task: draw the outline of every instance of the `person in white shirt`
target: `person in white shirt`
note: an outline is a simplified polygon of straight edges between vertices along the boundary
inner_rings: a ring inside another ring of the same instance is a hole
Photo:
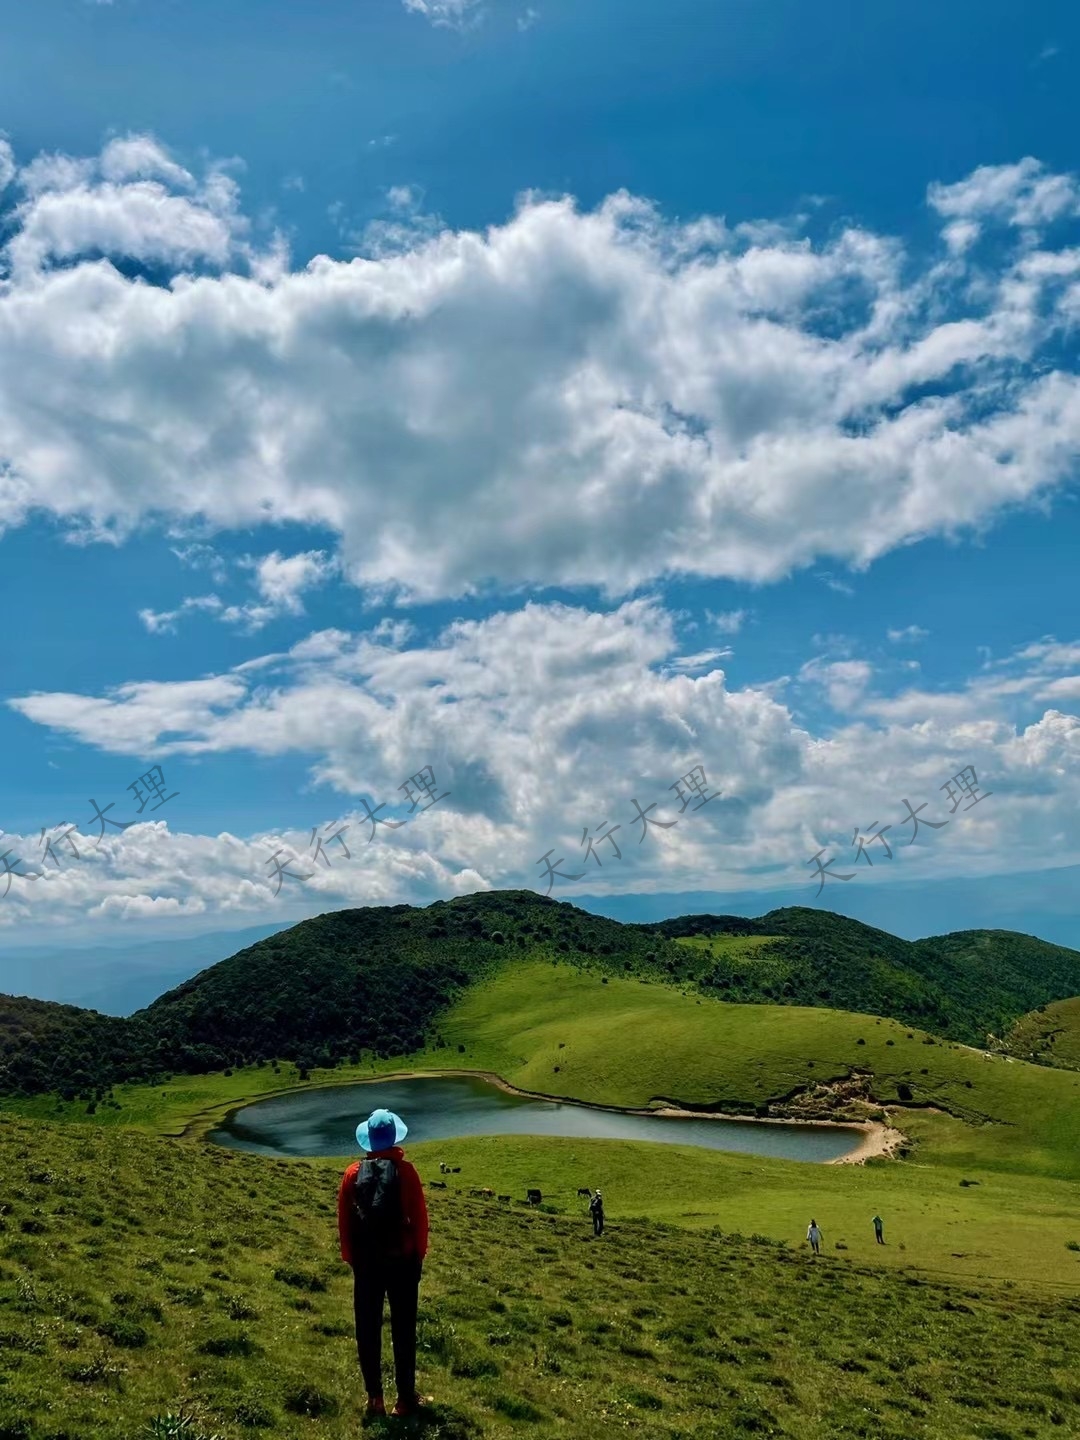
[[[820,1254],[821,1232],[817,1225],[816,1220],[811,1219],[806,1238],[809,1242],[815,1255]]]

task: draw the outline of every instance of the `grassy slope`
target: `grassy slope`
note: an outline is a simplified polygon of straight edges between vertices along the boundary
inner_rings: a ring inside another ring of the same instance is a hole
[[[757,1433],[803,1440],[949,1440],[961,1435],[1040,1440],[1080,1431],[1080,1301],[968,1286],[962,1290],[878,1269],[828,1251],[821,1259],[725,1234],[696,1234],[614,1216],[603,1241],[591,1241],[586,1222],[435,1192],[430,1195],[434,1244],[425,1271],[420,1332],[422,1384],[438,1398],[431,1440],[567,1435],[598,1440],[623,1429],[656,1440],[725,1440]],[[336,1256],[333,1205],[339,1170],[325,1162],[275,1162],[128,1131],[48,1126],[0,1117],[0,1162],[5,1210],[0,1238],[0,1434],[7,1440],[131,1440],[144,1433],[235,1440],[253,1434],[335,1440],[356,1434],[359,1399],[348,1278]],[[144,1429],[151,1419],[185,1405],[199,1418],[190,1429]]]
[[[934,1138],[926,1156],[930,1163],[1039,1174],[1072,1181],[1080,1180],[1080,1157],[1074,1139],[1080,1119],[1080,1077],[995,1057],[946,1042],[924,1044],[926,1037],[895,1022],[838,1011],[726,1004],[681,995],[672,988],[582,975],[564,966],[534,964],[514,967],[468,993],[441,1025],[448,1041],[467,1044],[459,1063],[495,1071],[520,1088],[601,1103],[644,1106],[659,1095],[723,1110],[740,1101],[776,1098],[813,1079],[826,1080],[860,1069],[873,1071],[876,1099],[896,1104],[898,1083],[910,1085],[915,1099],[950,1110],[957,1118],[906,1112],[903,1129]]]
[[[477,894],[426,907],[388,906],[329,912],[246,948],[124,1020],[0,996],[0,1095],[53,1093],[96,1098],[118,1081],[203,1073],[283,1057],[307,1067],[412,1053],[438,1042],[441,1018],[463,993],[501,967],[508,958],[559,957],[586,973],[638,977],[743,1002],[773,1002],[885,1014],[967,1042],[982,1043],[988,1030],[998,1035],[1034,1006],[1080,992],[1080,953],[1010,932],[975,931],[911,943],[846,918],[803,907],[774,911],[756,922],[720,917],[688,917],[656,927],[620,924],[525,890]],[[733,945],[676,944],[718,929]]]
[[[1080,996],[1049,1004],[1022,1017],[1006,1037],[1007,1048],[1015,1057],[1035,1060],[1041,1064],[1068,1069],[1080,1069]]]
[[[891,1245],[875,1253],[874,1264],[909,1264],[948,1274],[1077,1283],[1080,1265],[1063,1247],[1075,1237],[1075,1184],[1080,1174],[1074,1139],[1080,1118],[1080,1076],[979,1055],[961,1046],[923,1044],[921,1035],[887,1020],[797,1007],[738,1006],[686,997],[667,987],[584,975],[569,965],[518,965],[471,991],[444,1021],[449,1048],[412,1057],[416,1068],[493,1070],[520,1088],[595,1102],[646,1106],[657,1095],[723,1108],[747,1097],[761,1101],[784,1094],[813,1077],[826,1082],[856,1067],[873,1071],[876,1096],[894,1102],[897,1083],[914,1084],[916,1094],[970,1118],[899,1110],[897,1123],[920,1142],[912,1160],[835,1168],[665,1146],[664,1168],[678,1178],[657,1187],[650,1166],[656,1148],[615,1142],[478,1139],[453,1143],[468,1182],[518,1194],[535,1184],[565,1213],[576,1212],[578,1185],[601,1185],[615,1214],[645,1216],[696,1227],[711,1224],[797,1240],[814,1212],[831,1244],[841,1239],[856,1253],[871,1246],[868,1219],[877,1210],[888,1219]],[[295,1083],[295,1072],[276,1075],[269,1068],[172,1082],[158,1090],[129,1086],[116,1090],[121,1109],[80,1117],[88,1124],[133,1122],[175,1133],[199,1111],[224,1110],[244,1099]],[[403,1069],[400,1059],[317,1074],[331,1084]],[[21,1111],[44,1119],[56,1114],[56,1101],[19,1102]]]

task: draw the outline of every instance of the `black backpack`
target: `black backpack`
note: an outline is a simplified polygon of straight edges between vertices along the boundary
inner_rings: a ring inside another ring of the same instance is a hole
[[[390,1257],[402,1255],[405,1223],[399,1172],[391,1159],[364,1158],[358,1169],[353,1188],[352,1204],[354,1233],[361,1249],[368,1253]]]

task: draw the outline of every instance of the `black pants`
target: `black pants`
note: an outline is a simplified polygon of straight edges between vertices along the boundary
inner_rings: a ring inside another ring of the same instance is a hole
[[[882,1230],[877,1228],[875,1231],[877,1243],[884,1244]]]
[[[416,1392],[416,1331],[418,1307],[418,1291],[423,1262],[416,1255],[354,1265],[354,1310],[358,1356],[368,1396],[381,1395],[383,1390],[381,1370],[382,1338],[384,1299],[389,1298],[391,1330],[398,1398],[411,1402]]]
[[[594,1234],[598,1236],[602,1234],[604,1226],[604,1216],[602,1211],[600,1212],[594,1212],[593,1216],[594,1230]]]

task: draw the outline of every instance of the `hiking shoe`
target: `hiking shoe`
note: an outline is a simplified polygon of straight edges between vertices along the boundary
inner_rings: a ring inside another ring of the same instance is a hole
[[[385,1402],[382,1396],[368,1397],[367,1408],[367,1414],[370,1416],[386,1416]]]
[[[391,1413],[393,1417],[402,1418],[416,1414],[424,1404],[429,1402],[433,1397],[423,1397],[417,1392],[411,1400],[405,1400],[399,1397]]]

